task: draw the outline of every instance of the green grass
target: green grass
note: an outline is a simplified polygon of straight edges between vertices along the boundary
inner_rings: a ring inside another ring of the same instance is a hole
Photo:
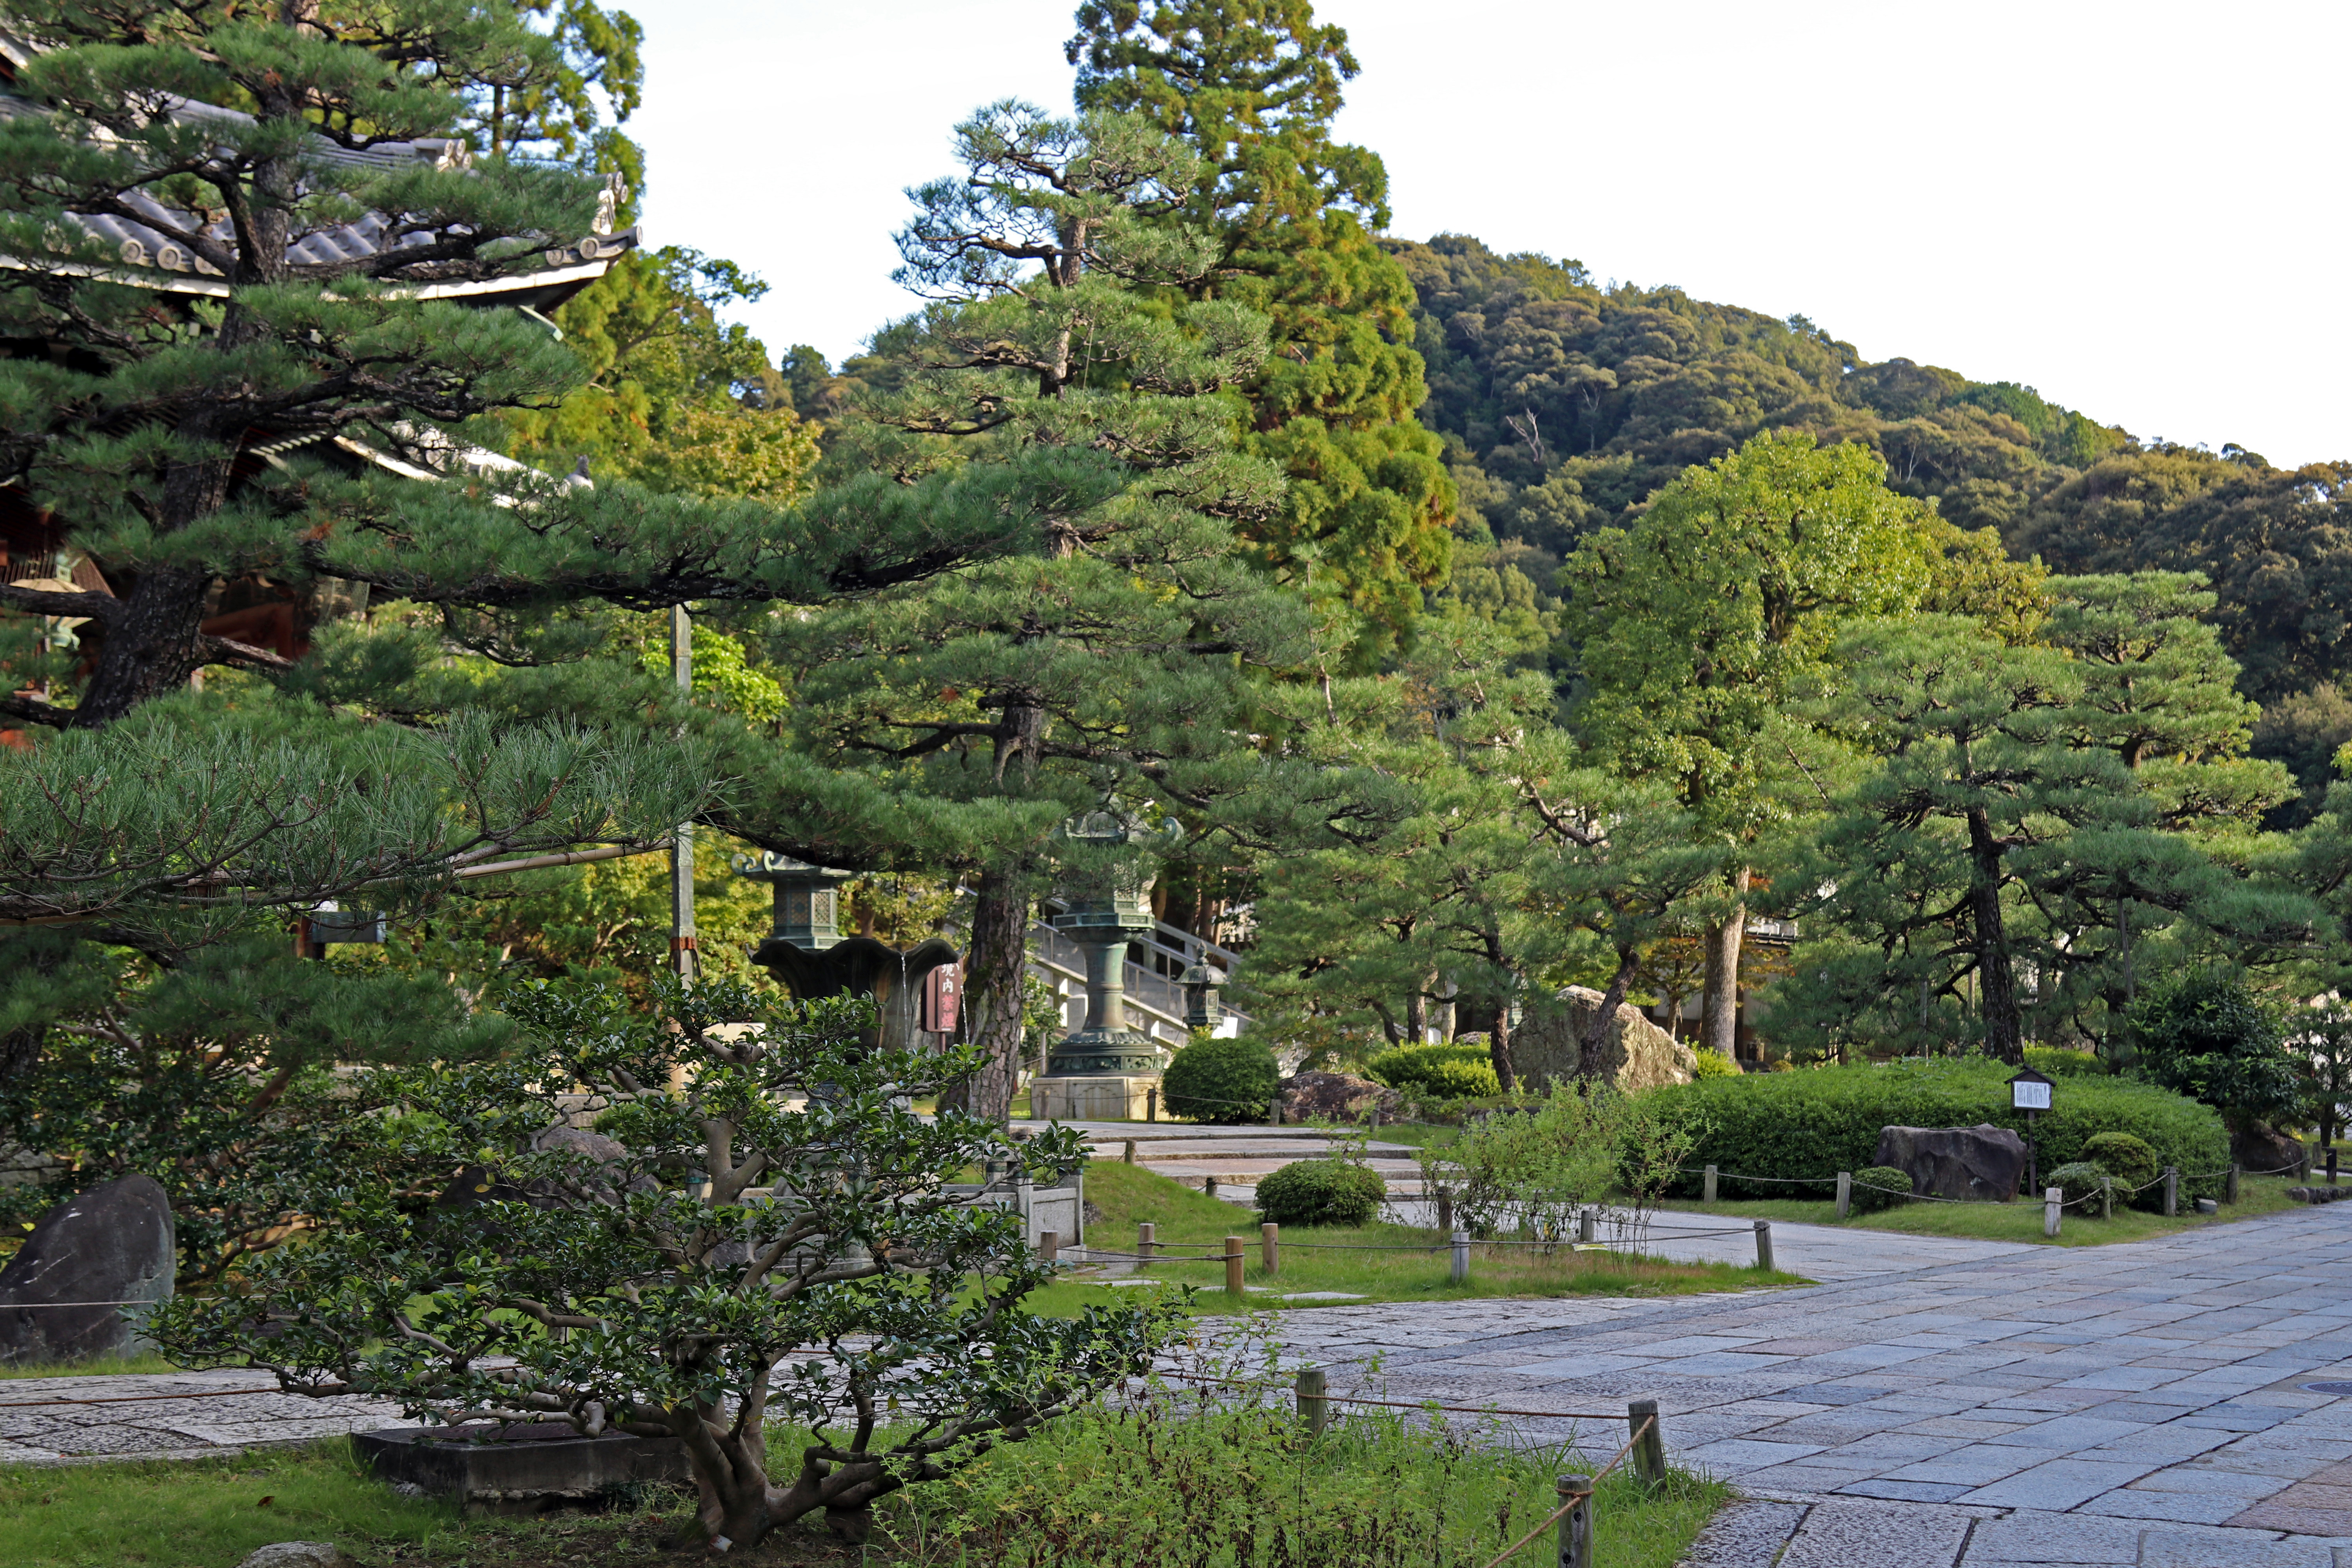
[[[1226,1235],[1245,1237],[1244,1285],[1261,1287],[1243,1299],[1248,1310],[1281,1307],[1280,1293],[1341,1290],[1374,1301],[1450,1300],[1503,1296],[1675,1295],[1803,1283],[1799,1276],[1726,1264],[1674,1263],[1609,1253],[1560,1253],[1548,1259],[1521,1247],[1474,1247],[1468,1281],[1451,1283],[1445,1249],[1384,1251],[1317,1250],[1307,1243],[1425,1247],[1444,1239],[1435,1232],[1381,1223],[1358,1229],[1285,1227],[1276,1276],[1262,1270],[1257,1215],[1140,1167],[1097,1160],[1087,1167],[1087,1196],[1106,1216],[1088,1230],[1094,1247],[1131,1252],[1139,1220],[1154,1223],[1159,1247],[1197,1258],[1222,1252]],[[1195,1310],[1224,1313],[1237,1309],[1225,1290],[1223,1261],[1154,1262],[1150,1276],[1202,1288],[1193,1303]],[[1029,1299],[1035,1310],[1063,1317],[1114,1295],[1132,1295],[1138,1287],[1058,1282]]]
[[[2242,1177],[2238,1205],[2223,1205],[2218,1216],[2201,1216],[2190,1212],[2168,1220],[2159,1213],[2118,1207],[2112,1218],[2101,1219],[2081,1207],[2065,1210],[2059,1238],[2043,1237],[2043,1204],[2024,1198],[2007,1204],[1905,1203],[1886,1211],[1836,1220],[1834,1199],[1727,1199],[1711,1205],[1695,1202],[1674,1202],[1664,1205],[1675,1210],[1884,1231],[2053,1246],[2084,1247],[2148,1239],[2189,1229],[2227,1224],[2299,1206],[2284,1194],[2296,1181],[2284,1177]]]
[[[69,1363],[0,1364],[0,1381],[65,1376],[122,1375],[168,1373],[179,1370],[176,1365],[158,1354],[147,1353],[132,1356],[106,1356]]]

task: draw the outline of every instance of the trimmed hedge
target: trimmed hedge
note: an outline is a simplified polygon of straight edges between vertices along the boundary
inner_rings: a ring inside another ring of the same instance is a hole
[[[1234,1037],[1200,1039],[1176,1052],[1161,1082],[1164,1101],[1171,1113],[1213,1123],[1247,1123],[1264,1121],[1279,1089],[1280,1073],[1269,1046],[1255,1038]]]
[[[1856,1213],[1878,1212],[1909,1201],[1913,1187],[1912,1179],[1906,1172],[1894,1167],[1870,1166],[1853,1173],[1853,1184],[1850,1195],[1850,1207]]]
[[[1368,1077],[1399,1090],[1412,1090],[1439,1099],[1459,1099],[1497,1095],[1501,1089],[1487,1049],[1482,1046],[1444,1042],[1392,1047],[1373,1057],[1367,1065]]]
[[[2014,1069],[1978,1058],[1747,1075],[1666,1086],[1652,1091],[1662,1112],[1692,1130],[1696,1141],[1675,1189],[1678,1195],[1697,1195],[1703,1165],[1718,1166],[1723,1196],[1799,1196],[1787,1186],[1742,1184],[1735,1176],[1826,1177],[1874,1164],[1880,1129],[1890,1124],[1947,1129],[1989,1123],[2028,1134],[2026,1117],[2011,1109],[2007,1081]],[[2103,1132],[2129,1132],[2182,1172],[2183,1197],[2220,1195],[2224,1178],[2217,1173],[2230,1163],[2229,1139],[2221,1119],[2210,1108],[2155,1086],[2113,1078],[2069,1078],[2054,1092],[2053,1109],[2030,1128],[2042,1170],[2085,1158],[2086,1141]],[[1825,1187],[1799,1189],[1806,1198],[1830,1195]]]
[[[2103,1168],[2126,1188],[2141,1188],[2159,1176],[2163,1163],[2145,1141],[2126,1132],[2103,1132],[2084,1141],[2082,1158]]]
[[[1365,1166],[1335,1160],[1318,1159],[1295,1162],[1264,1176],[1255,1188],[1255,1205],[1265,1220],[1279,1225],[1360,1227],[1372,1221],[1385,1197],[1385,1184],[1381,1175]]]
[[[2106,1063],[2094,1053],[2067,1048],[2028,1045],[2023,1049],[2028,1066],[2053,1079],[2112,1076]]]

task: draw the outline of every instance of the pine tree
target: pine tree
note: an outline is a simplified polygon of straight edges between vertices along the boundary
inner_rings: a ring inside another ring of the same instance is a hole
[[[966,1100],[977,1114],[1002,1115],[1020,1058],[1028,911],[1054,862],[1054,828],[1112,795],[1202,822],[1266,775],[1247,737],[1254,674],[1306,657],[1301,606],[1234,556],[1233,528],[1280,506],[1282,480],[1264,464],[1232,452],[1233,388],[1263,361],[1263,318],[1222,300],[1171,305],[1150,291],[1199,276],[1212,251],[1184,227],[1156,221],[1179,206],[1193,162],[1182,148],[1133,118],[1097,113],[1071,122],[1004,102],[957,128],[965,176],[920,187],[900,278],[937,301],[892,338],[900,385],[840,428],[829,462],[908,477],[954,471],[977,489],[1045,462],[1060,476],[1067,505],[1030,548],[916,587],[791,623],[776,634],[782,662],[805,667],[793,721],[817,756],[869,777],[920,816],[946,807],[977,828],[940,858],[976,878],[965,1017],[989,1064]],[[1148,866],[1100,872],[1139,879]]]
[[[1078,106],[1136,112],[1195,147],[1202,159],[1186,195],[1186,217],[1219,238],[1221,268],[1186,287],[1196,296],[1234,300],[1271,318],[1270,355],[1250,384],[1245,448],[1279,465],[1292,482],[1284,510],[1244,531],[1262,558],[1325,592],[1336,586],[1382,641],[1401,634],[1421,610],[1421,589],[1444,581],[1456,499],[1438,442],[1414,417],[1427,395],[1422,357],[1412,349],[1413,290],[1402,267],[1373,237],[1389,224],[1386,170],[1374,152],[1333,141],[1330,128],[1356,65],[1343,28],[1316,22],[1310,0],[1086,0],[1066,53],[1078,68]]]

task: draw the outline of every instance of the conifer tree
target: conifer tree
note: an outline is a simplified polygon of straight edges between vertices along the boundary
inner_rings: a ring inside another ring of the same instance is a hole
[[[1412,349],[1413,290],[1402,267],[1373,237],[1390,222],[1386,170],[1371,150],[1336,142],[1330,133],[1345,82],[1359,71],[1342,27],[1316,21],[1310,0],[1086,0],[1066,53],[1078,70],[1079,108],[1134,111],[1193,146],[1202,160],[1186,193],[1185,216],[1219,239],[1221,268],[1186,286],[1194,296],[1234,300],[1271,318],[1270,355],[1250,384],[1245,449],[1278,464],[1292,481],[1282,512],[1244,531],[1264,559],[1325,589],[1336,585],[1383,639],[1399,634],[1421,610],[1421,590],[1445,579],[1456,499],[1435,438],[1414,417],[1427,395],[1422,357]]]
[[[1071,122],[1003,102],[957,129],[966,175],[919,188],[917,216],[901,237],[903,279],[938,300],[892,339],[903,384],[843,428],[829,461],[909,477],[951,470],[981,488],[1034,460],[1055,466],[1070,504],[1033,549],[791,624],[777,635],[786,662],[806,667],[793,721],[821,756],[869,775],[926,815],[931,803],[961,807],[984,826],[945,858],[977,877],[965,1026],[988,1055],[967,1103],[977,1114],[1002,1115],[1019,1060],[1028,913],[1054,857],[1049,837],[1064,817],[1100,805],[1109,793],[1202,821],[1265,775],[1247,736],[1252,673],[1302,658],[1307,626],[1299,605],[1234,554],[1233,529],[1280,506],[1281,477],[1232,448],[1233,388],[1262,363],[1264,320],[1225,300],[1201,300],[1169,310],[1145,290],[1198,278],[1214,253],[1185,227],[1153,221],[1179,206],[1193,164],[1185,149],[1133,118],[1097,113]]]

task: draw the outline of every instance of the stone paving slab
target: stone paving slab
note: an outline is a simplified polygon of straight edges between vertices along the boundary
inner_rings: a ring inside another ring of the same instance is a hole
[[[272,1379],[245,1370],[146,1375],[82,1376],[0,1381],[0,1463],[42,1465],[114,1458],[202,1457],[405,1424],[394,1404],[352,1397],[317,1399],[280,1392]]]

